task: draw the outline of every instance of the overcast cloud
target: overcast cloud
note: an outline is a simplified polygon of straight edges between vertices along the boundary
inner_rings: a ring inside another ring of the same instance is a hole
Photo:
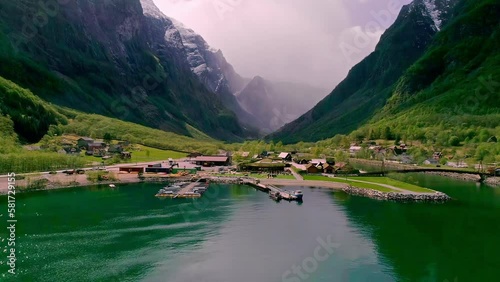
[[[221,49],[227,59],[242,76],[249,77],[259,75],[272,80],[283,81],[297,81],[331,90],[345,77],[349,69],[367,55],[373,51],[383,31],[394,22],[402,5],[408,4],[412,0],[154,0],[157,5],[165,14],[182,22],[199,34],[214,48]]]

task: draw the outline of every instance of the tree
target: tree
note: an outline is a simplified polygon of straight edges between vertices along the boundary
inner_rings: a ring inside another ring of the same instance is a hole
[[[110,144],[112,140],[113,139],[111,134],[107,132],[108,133],[105,133],[103,138],[104,142]]]
[[[460,144],[460,140],[458,136],[451,136],[448,142],[450,146],[459,146]]]
[[[486,158],[490,153],[488,149],[484,146],[479,146],[476,150],[474,155],[474,159],[479,162],[479,169],[480,171],[483,170],[483,163]]]
[[[382,134],[382,138],[386,140],[392,140],[393,138],[393,136],[391,130],[389,126],[385,127]]]
[[[338,150],[335,154],[335,161],[338,162],[345,162],[349,159],[349,155],[348,153],[341,150]]]

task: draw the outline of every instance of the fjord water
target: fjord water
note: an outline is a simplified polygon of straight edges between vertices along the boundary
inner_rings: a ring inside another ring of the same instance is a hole
[[[152,184],[131,184],[112,189],[105,187],[78,188],[22,194],[17,196],[17,276],[7,274],[6,255],[1,261],[1,281],[165,281],[179,282],[206,281],[214,282],[337,281],[496,281],[500,262],[500,226],[500,189],[428,175],[409,175],[408,177],[424,186],[442,191],[453,197],[454,201],[444,204],[405,204],[372,200],[316,188],[303,188],[305,195],[304,203],[273,202],[267,195],[250,187],[213,185],[201,200],[155,199],[154,194],[162,185]],[[1,197],[0,221],[6,222],[6,198]],[[2,239],[6,237],[6,228],[0,231]],[[6,254],[6,241],[2,240],[3,253]]]

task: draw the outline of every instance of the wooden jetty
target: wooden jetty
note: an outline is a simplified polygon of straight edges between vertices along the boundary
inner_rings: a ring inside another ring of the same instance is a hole
[[[299,201],[302,199],[298,199],[294,194],[293,196],[292,192],[285,191],[273,185],[267,185],[261,184],[256,181],[250,181],[245,183],[245,184],[250,185],[261,191],[269,193],[275,195],[279,195],[278,200],[281,199],[289,201]]]

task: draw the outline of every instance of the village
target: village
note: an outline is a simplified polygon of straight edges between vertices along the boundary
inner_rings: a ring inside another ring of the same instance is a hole
[[[367,144],[352,143],[348,149],[339,149],[337,153],[331,156],[298,151],[278,152],[264,150],[258,153],[243,150],[232,152],[221,150],[216,154],[207,155],[197,152],[174,152],[145,147],[125,141],[115,140],[98,140],[90,137],[64,136],[59,145],[63,148],[57,151],[61,154],[67,154],[84,159],[88,165],[80,167],[72,167],[45,172],[21,175],[19,184],[29,190],[119,182],[126,183],[141,181],[163,181],[186,180],[202,177],[248,177],[259,179],[304,180],[304,175],[311,176],[317,175],[326,177],[374,175],[357,168],[367,165],[379,167],[377,175],[383,175],[391,170],[438,169],[443,175],[449,170],[466,174],[469,180],[483,181],[474,172],[479,172],[494,176],[500,175],[500,170],[496,164],[478,165],[471,167],[464,161],[456,161],[439,151],[434,152],[419,165],[415,161],[413,156],[409,153],[410,146],[402,143],[398,145],[384,146],[375,143]]]

